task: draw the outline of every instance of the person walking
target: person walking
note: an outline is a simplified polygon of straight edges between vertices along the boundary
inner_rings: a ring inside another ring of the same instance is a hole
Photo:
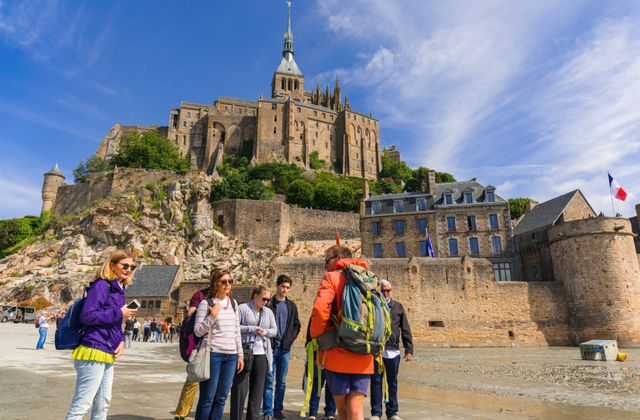
[[[136,319],[138,318],[134,318],[133,334],[132,339],[134,341],[140,341],[140,322]]]
[[[392,333],[385,346],[382,358],[385,368],[388,387],[388,400],[385,406],[387,420],[402,420],[397,414],[399,410],[398,399],[398,374],[400,363],[399,341],[401,336],[405,354],[404,358],[406,362],[412,361],[413,353],[412,336],[408,320],[402,304],[392,299],[392,284],[387,280],[380,280],[380,291],[390,310],[391,326]],[[383,377],[378,371],[378,363],[374,359],[374,373],[371,377],[371,415],[370,420],[380,420],[382,413],[382,399]]]
[[[277,333],[276,321],[273,312],[265,305],[270,301],[271,293],[265,286],[259,286],[253,289],[250,300],[238,307],[238,311],[240,319],[240,327],[246,364],[244,369],[235,376],[231,391],[231,407],[230,416],[231,420],[242,420],[245,402],[248,393],[249,399],[246,415],[246,420],[259,420],[266,376],[272,368],[273,357],[270,338],[275,337]],[[250,352],[253,356],[252,362],[248,361]]]
[[[157,323],[155,318],[151,320],[150,327],[150,331],[151,335],[150,338],[150,342],[156,342],[157,338],[158,327],[158,323]]]
[[[283,274],[278,276],[276,293],[267,306],[274,312],[278,330],[276,337],[272,338],[273,356],[273,365],[271,371],[267,374],[263,399],[263,412],[265,420],[270,420],[274,418],[278,420],[287,419],[283,412],[284,404],[284,399],[291,346],[299,334],[301,326],[298,315],[297,306],[287,296],[292,285],[292,279],[288,276]],[[275,399],[274,396],[274,380],[275,382]]]
[[[202,301],[197,308],[194,329],[195,335],[203,338],[203,345],[207,345],[209,340],[210,356],[210,379],[199,383],[200,394],[196,411],[196,420],[221,420],[226,400],[236,372],[242,371],[244,363],[239,321],[239,317],[236,311],[236,304],[232,299],[230,295],[233,280],[229,271],[225,269],[214,269],[210,276],[210,286],[207,299]],[[207,339],[211,333],[211,340]]]
[[[136,310],[127,308],[125,301],[125,287],[132,283],[135,268],[133,255],[126,250],[116,250],[105,262],[97,273],[97,277],[88,288],[85,301],[79,316],[80,321],[84,328],[84,332],[80,340],[80,345],[73,351],[72,356],[77,374],[76,386],[67,415],[65,420],[82,420],[91,407],[91,420],[106,419],[112,393],[113,373],[113,363],[124,352],[124,337],[122,331],[122,319],[135,315]]]
[[[147,319],[146,319],[143,325],[143,342],[148,342],[150,338],[151,331],[150,326],[150,321]]]
[[[44,348],[49,326],[49,321],[54,319],[56,316],[48,316],[48,312],[42,312],[38,320],[38,326],[39,338],[36,346],[36,350],[40,350]]]
[[[199,382],[192,382],[187,378],[182,388],[177,407],[176,407],[174,420],[183,420],[188,416],[191,411],[196,394],[199,387]],[[205,288],[195,292],[192,296],[189,305],[187,316],[193,316],[201,302],[206,299],[209,292],[209,288]]]
[[[364,400],[367,394],[374,365],[372,354],[358,354],[341,347],[335,347],[327,350],[318,352],[318,359],[325,369],[326,383],[334,397],[341,420],[364,420]],[[330,319],[332,314],[340,314],[343,301],[343,292],[347,282],[346,275],[341,271],[349,264],[357,265],[367,269],[367,263],[360,259],[351,258],[351,251],[347,247],[340,245],[335,245],[325,250],[325,268],[327,272],[323,277],[319,286],[312,310],[310,332],[312,338],[317,338],[334,326]]]
[[[134,320],[133,316],[130,316],[126,319],[125,324],[125,348],[130,348],[133,335],[133,330],[135,321]]]

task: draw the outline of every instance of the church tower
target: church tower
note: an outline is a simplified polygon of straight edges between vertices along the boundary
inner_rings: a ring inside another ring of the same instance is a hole
[[[44,174],[44,180],[42,190],[42,198],[43,202],[41,212],[42,214],[53,209],[56,200],[58,188],[59,187],[64,184],[65,177],[60,170],[57,163],[51,170]]]
[[[281,97],[286,98],[290,96],[294,99],[304,100],[304,77],[294,59],[293,37],[291,29],[291,16],[290,12],[291,2],[287,2],[288,8],[288,16],[287,29],[284,35],[284,44],[281,61],[273,77],[272,84],[272,98]]]

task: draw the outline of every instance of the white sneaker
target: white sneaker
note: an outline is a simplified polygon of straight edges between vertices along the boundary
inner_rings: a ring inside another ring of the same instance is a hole
[[[368,419],[371,420],[380,420],[382,419],[378,416],[372,416]]]
[[[391,415],[393,416],[387,418],[387,420],[402,420],[396,413],[395,415]]]

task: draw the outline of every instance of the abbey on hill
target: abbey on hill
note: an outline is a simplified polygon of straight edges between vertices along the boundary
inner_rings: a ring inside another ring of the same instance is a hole
[[[113,154],[122,135],[131,130],[143,131],[156,129],[175,143],[183,154],[189,158],[192,170],[202,170],[211,175],[225,155],[244,154],[257,163],[277,161],[297,164],[310,170],[311,154],[317,154],[316,160],[324,161],[323,170],[333,170],[338,174],[369,179],[377,179],[381,166],[380,140],[378,120],[369,115],[352,110],[347,99],[343,102],[341,90],[337,77],[332,94],[327,86],[323,93],[318,86],[312,91],[305,91],[304,76],[294,59],[293,37],[289,10],[281,61],[273,76],[271,88],[271,97],[254,100],[220,97],[212,104],[199,104],[182,101],[179,108],[170,110],[168,126],[143,127],[115,125],[101,143],[96,155],[105,159]]]

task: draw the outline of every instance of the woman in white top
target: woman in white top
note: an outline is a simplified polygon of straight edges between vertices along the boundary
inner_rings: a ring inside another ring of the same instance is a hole
[[[231,420],[242,420],[245,400],[248,393],[249,397],[246,420],[259,420],[266,375],[272,369],[272,359],[271,338],[277,336],[277,326],[274,314],[266,305],[270,300],[272,294],[265,286],[259,286],[252,290],[251,300],[238,307],[243,346],[244,349],[251,348],[253,353],[253,359],[251,367],[240,372],[235,377],[231,391],[231,407],[230,416]],[[248,361],[247,354],[244,359]]]
[[[211,272],[208,298],[202,301],[197,308],[194,332],[197,337],[202,337],[201,345],[207,345],[208,334],[212,334],[210,342],[210,379],[199,383],[199,398],[196,411],[196,420],[221,420],[226,399],[236,372],[243,369],[244,364],[239,321],[235,301],[230,297],[231,287],[233,280],[229,271],[224,269],[215,269]]]

